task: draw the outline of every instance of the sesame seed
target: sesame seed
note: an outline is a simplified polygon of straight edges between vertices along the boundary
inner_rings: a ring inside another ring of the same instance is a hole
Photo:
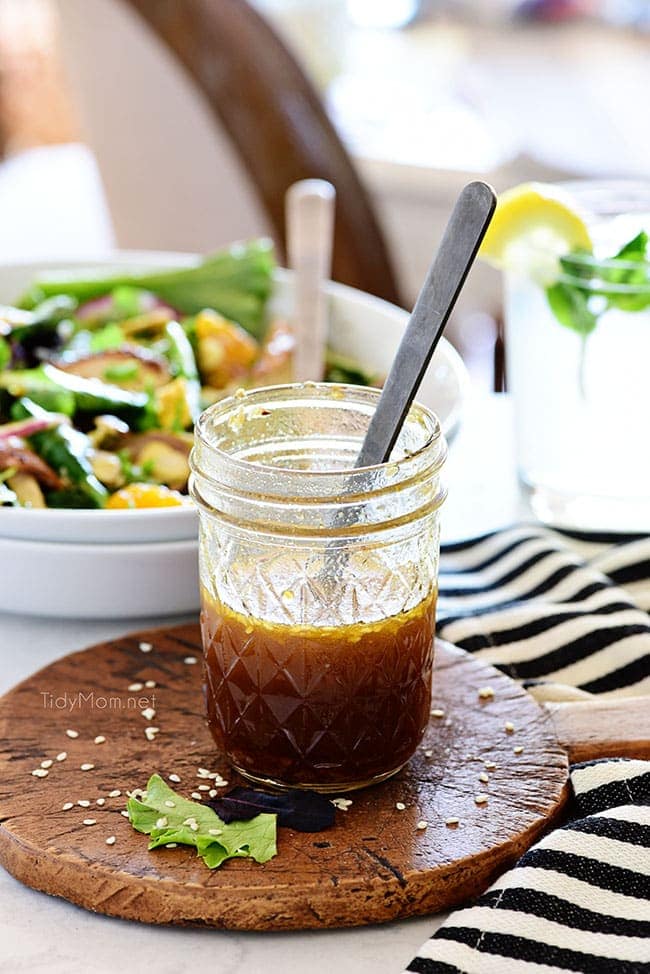
[[[214,836],[218,836],[223,834],[223,830],[217,829],[209,829],[208,831],[210,835]]]
[[[69,738],[74,739],[75,739],[79,737],[79,732],[75,730],[69,729],[67,729],[65,733]]]
[[[140,642],[139,647],[140,651],[144,653],[148,653],[152,651],[153,647],[151,643],[147,642]]]
[[[456,817],[450,817],[446,819],[445,823],[447,827],[455,827],[459,825],[459,819]]]
[[[331,800],[331,803],[338,809],[343,811],[347,811],[352,804],[352,800],[344,798],[336,798]]]
[[[182,822],[183,825],[187,825],[189,826],[196,823],[196,819],[193,817],[189,817]]]
[[[475,795],[474,800],[477,805],[482,805],[487,804],[488,800],[488,795],[483,793]]]
[[[519,745],[519,746],[514,747],[513,752],[515,755],[519,755],[523,753],[524,749],[523,746]]]
[[[212,773],[207,770],[208,769],[199,768],[197,772],[197,777],[203,779],[209,779],[212,777]]]
[[[67,802],[63,804],[62,809],[64,811],[70,810],[74,807],[74,803],[70,802]]]
[[[51,759],[47,759],[42,761],[40,767],[43,769],[47,769],[51,768],[53,764],[53,760]]]
[[[130,818],[129,814],[127,810],[121,810],[120,814],[124,817],[128,819]]]
[[[104,735],[99,735],[95,737],[94,742],[95,745],[99,745],[105,743],[106,739]]]
[[[433,709],[430,711],[430,715],[435,718],[440,719],[444,717],[445,713],[446,712],[442,709]]]
[[[490,686],[486,686],[478,689],[478,695],[479,699],[484,700],[492,699],[494,696],[494,689]]]
[[[177,843],[169,843],[165,845],[165,848],[169,849],[173,849],[177,848]]]
[[[128,692],[137,692],[141,691],[144,687],[143,683],[139,682],[133,682],[128,687]]]
[[[428,749],[424,751],[424,754],[425,758],[429,759],[433,757],[433,751],[429,749]]]
[[[174,802],[170,800],[165,800],[164,805],[171,808],[175,807],[175,802]]]
[[[152,727],[146,727],[144,732],[145,736],[150,743],[155,739],[155,737],[159,732],[159,728],[151,726]]]
[[[101,807],[102,806],[105,804],[105,798],[101,797],[96,800],[96,804]]]
[[[112,798],[119,797],[120,797],[121,793],[120,789],[115,789],[110,792],[109,791],[108,797]]]
[[[149,689],[153,689],[157,686],[156,681],[152,680],[147,680],[145,683],[145,687]]]
[[[505,729],[506,733],[511,734],[514,732],[515,728],[512,722],[508,721],[505,725]]]
[[[402,802],[397,801],[395,806],[398,811],[403,811],[406,809],[406,805]]]
[[[221,778],[220,778],[214,781],[214,783],[215,787],[220,788],[228,786],[229,782],[228,781]]]
[[[168,775],[169,779],[169,780],[175,783],[179,783],[182,781],[181,780],[180,776],[174,773],[172,773]]]
[[[193,823],[189,826],[192,831],[198,831],[199,827],[197,823]]]
[[[106,838],[105,843],[110,846],[115,844],[116,840],[116,836],[110,836]]]
[[[149,707],[141,710],[141,715],[145,720],[151,721],[155,717],[156,713],[155,709]]]
[[[83,820],[83,824],[86,826],[92,826],[96,824],[96,820],[91,818],[89,818]]]
[[[80,765],[80,770],[84,771],[84,772],[92,770],[96,767],[93,763],[85,763]]]
[[[216,797],[218,793],[216,789],[212,788],[214,789],[210,789],[208,793],[210,798],[212,798]]]
[[[492,761],[486,760],[484,763],[485,768],[488,770],[493,770],[497,767],[496,763]]]
[[[80,807],[89,807],[91,803],[90,802],[89,800],[78,800],[77,803]]]
[[[64,751],[59,753],[56,757],[56,761],[59,762],[66,760],[67,756],[67,752]]]
[[[202,784],[198,786],[198,790],[202,792],[209,791],[211,790],[209,785],[203,784]]]
[[[191,792],[191,797],[196,800],[201,800],[203,796],[198,792]]]
[[[484,772],[482,772],[479,776],[479,780],[483,783],[488,783],[489,779],[488,775]]]
[[[37,768],[32,771],[31,774],[32,776],[40,778],[45,778],[49,773],[47,769]]]
[[[168,824],[168,819],[164,816],[156,820],[156,828],[162,829],[166,828]]]
[[[426,830],[428,827],[428,822],[424,820],[420,820],[416,825],[416,829],[422,831]]]
[[[193,656],[188,656],[184,658],[184,663],[188,665],[193,665],[197,663],[197,658]]]

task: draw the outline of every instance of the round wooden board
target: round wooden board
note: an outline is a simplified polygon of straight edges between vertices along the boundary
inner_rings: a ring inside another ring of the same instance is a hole
[[[432,706],[444,709],[445,717],[432,719],[422,748],[406,769],[388,783],[350,795],[353,803],[347,812],[338,811],[334,828],[312,835],[279,828],[278,856],[262,866],[248,860],[234,860],[210,872],[188,847],[148,852],[146,836],[136,833],[122,815],[126,790],[144,786],[151,772],[180,774],[183,783],[171,786],[188,797],[196,788],[198,766],[220,772],[232,785],[239,783],[213,745],[203,719],[199,630],[195,625],[137,634],[64,657],[19,685],[0,700],[0,863],[25,884],[98,912],[146,922],[188,924],[241,929],[295,929],[361,925],[439,911],[478,894],[532,843],[559,811],[566,796],[567,760],[547,715],[515,682],[450,645],[438,642]],[[144,696],[156,711],[157,738],[149,744],[138,703]],[[31,770],[65,750],[68,759],[54,763],[46,778],[32,777]],[[128,692],[130,683],[156,680],[156,689]],[[479,780],[486,760],[496,762],[486,785]],[[63,803],[86,798],[92,805],[63,811]],[[480,702],[477,690],[490,685],[495,699]],[[490,796],[487,805],[477,805],[473,798],[482,791]],[[456,828],[444,824],[452,815],[461,821]],[[138,648],[142,642],[154,645],[148,654]],[[426,831],[415,828],[420,819],[429,822]],[[119,798],[106,797],[113,788],[122,790]],[[514,733],[505,732],[506,720],[516,725]],[[65,735],[68,728],[79,732],[74,740]],[[109,834],[117,837],[114,846],[104,843]],[[96,735],[105,735],[106,743],[94,744]],[[84,818],[96,819],[96,825],[84,826]],[[81,772],[83,762],[95,767]]]

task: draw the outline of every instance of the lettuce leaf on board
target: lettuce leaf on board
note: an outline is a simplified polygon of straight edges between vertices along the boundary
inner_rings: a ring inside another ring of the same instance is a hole
[[[193,846],[209,868],[218,868],[227,859],[241,857],[251,858],[259,863],[264,863],[277,854],[276,839],[276,814],[261,814],[245,822],[224,823],[211,808],[203,804],[183,798],[171,789],[158,774],[153,774],[149,780],[144,796],[140,799],[132,797],[128,800],[127,807],[129,818],[134,829],[150,836],[149,849],[152,850],[173,843]],[[164,827],[157,824],[163,819],[167,819]],[[171,808],[166,802],[174,802]],[[192,829],[192,823],[199,827]]]

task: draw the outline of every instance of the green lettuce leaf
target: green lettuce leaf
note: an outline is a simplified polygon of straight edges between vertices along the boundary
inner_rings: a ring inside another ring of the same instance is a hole
[[[153,774],[149,780],[143,799],[131,798],[126,805],[133,828],[150,836],[149,849],[152,850],[171,843],[183,844],[193,846],[209,868],[217,868],[229,858],[248,857],[259,863],[264,863],[276,855],[276,814],[260,814],[249,821],[226,824],[206,805],[185,799],[170,788],[159,775]],[[162,819],[167,820],[164,826],[157,825]],[[190,821],[199,827],[193,830]],[[165,802],[174,802],[173,808]]]

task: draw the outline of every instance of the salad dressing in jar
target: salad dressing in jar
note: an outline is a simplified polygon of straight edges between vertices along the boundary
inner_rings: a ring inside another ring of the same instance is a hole
[[[436,418],[418,404],[411,409],[389,464],[352,469],[380,392],[369,388],[308,384],[263,389],[219,403],[205,412],[198,422],[191,489],[200,511],[200,562],[205,679],[208,722],[216,743],[237,770],[256,783],[339,792],[378,782],[397,772],[413,756],[429,720],[439,542],[439,509],[445,495],[439,477],[447,449]]]

